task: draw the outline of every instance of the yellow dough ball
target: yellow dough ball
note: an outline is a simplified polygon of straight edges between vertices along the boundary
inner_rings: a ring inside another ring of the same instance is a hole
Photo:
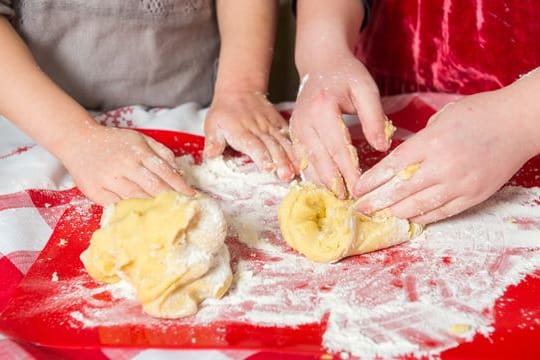
[[[163,193],[153,199],[128,199],[106,208],[102,217],[101,227],[92,236],[89,248],[81,254],[81,259],[89,274],[98,281],[113,283],[124,279],[135,288],[138,300],[142,305],[144,311],[153,316],[167,318],[176,318],[193,314],[198,310],[198,304],[207,298],[219,298],[225,294],[232,282],[232,274],[229,262],[229,251],[224,243],[227,228],[223,213],[215,201],[205,196],[188,197],[171,191]]]
[[[309,183],[302,183],[292,186],[289,192],[280,205],[278,214],[280,227],[284,240],[293,248],[313,261],[332,263],[346,257],[365,253],[389,247],[411,239],[421,233],[422,227],[394,217],[386,217],[381,214],[370,218],[353,210],[353,200],[340,200],[330,191],[325,188]]]

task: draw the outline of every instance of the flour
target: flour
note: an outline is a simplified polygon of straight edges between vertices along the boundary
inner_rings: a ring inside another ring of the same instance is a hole
[[[84,327],[135,324],[147,327],[197,326],[215,322],[242,322],[263,326],[296,326],[327,321],[322,344],[328,351],[367,358],[381,357],[385,358],[411,353],[417,356],[435,355],[473,337],[477,332],[488,336],[493,330],[494,304],[509,285],[519,283],[524,276],[540,266],[540,188],[505,187],[490,200],[460,216],[428,227],[424,234],[410,242],[390,249],[347,259],[337,264],[315,264],[295,253],[281,240],[277,218],[277,205],[287,191],[287,185],[280,182],[272,175],[257,172],[255,166],[244,158],[210,160],[201,166],[195,165],[190,156],[177,159],[189,182],[218,200],[230,226],[227,242],[235,275],[229,294],[220,300],[206,300],[197,315],[172,322],[154,319],[142,314],[134,299],[110,284],[91,289],[83,285],[83,276],[64,289],[60,297],[68,297],[72,303],[80,296],[87,298],[71,314],[72,326]],[[95,296],[106,290],[114,292],[112,301]]]

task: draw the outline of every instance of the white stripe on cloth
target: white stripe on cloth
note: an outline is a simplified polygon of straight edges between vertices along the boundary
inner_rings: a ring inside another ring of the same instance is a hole
[[[50,236],[52,232],[52,230],[42,217],[37,208],[31,208],[6,209],[0,212],[0,252],[7,255],[12,252],[24,250],[32,250],[37,251],[42,249]]]
[[[165,360],[174,360],[178,359],[187,360],[242,360],[252,355],[257,353],[257,351],[225,351],[203,350],[155,350],[144,350],[132,358],[132,360],[152,360],[156,359]]]

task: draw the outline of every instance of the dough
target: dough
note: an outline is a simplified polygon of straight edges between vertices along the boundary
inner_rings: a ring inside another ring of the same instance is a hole
[[[389,247],[411,239],[421,233],[422,227],[394,217],[388,217],[381,214],[371,217],[360,214],[352,209],[353,200],[340,200],[330,191],[325,188],[309,183],[303,183],[293,186],[280,205],[278,214],[280,226],[284,240],[293,248],[315,262],[335,262],[346,257],[365,253]]]
[[[385,120],[385,125],[384,129],[385,137],[387,141],[391,140],[396,130],[396,128],[388,117],[386,117]]]
[[[137,298],[145,312],[155,317],[170,318],[177,318],[193,314],[198,310],[198,306],[205,298],[220,298],[227,292],[232,280],[232,274],[229,262],[229,252],[224,242],[226,235],[226,224],[223,213],[216,202],[208,197],[201,195],[191,198],[171,191],[163,193],[152,199],[131,199],[122,201],[105,209],[101,222],[101,227],[92,236],[89,248],[81,254],[81,259],[89,274],[98,281],[113,283],[123,280],[128,281],[136,290]]]

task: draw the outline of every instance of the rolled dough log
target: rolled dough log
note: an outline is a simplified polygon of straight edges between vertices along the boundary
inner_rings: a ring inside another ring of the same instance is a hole
[[[192,198],[173,192],[165,192],[152,199],[134,199],[124,200],[105,209],[101,222],[101,227],[92,236],[89,248],[81,254],[81,259],[89,274],[98,281],[113,283],[123,280],[127,281],[135,288],[138,300],[142,305],[143,310],[150,315],[163,318],[177,318],[193,314],[198,310],[198,306],[205,298],[220,298],[227,292],[232,280],[232,274],[229,262],[229,251],[224,243],[227,228],[223,213],[216,202],[208,197],[201,195]]]
[[[330,191],[325,188],[309,183],[302,183],[292,186],[289,192],[280,205],[278,213],[280,227],[285,241],[293,248],[310,259],[317,262],[335,262],[346,257],[365,253],[389,247],[410,240],[422,232],[422,227],[394,217],[388,217],[381,214],[371,217],[360,214],[352,209],[353,200],[340,200]]]

